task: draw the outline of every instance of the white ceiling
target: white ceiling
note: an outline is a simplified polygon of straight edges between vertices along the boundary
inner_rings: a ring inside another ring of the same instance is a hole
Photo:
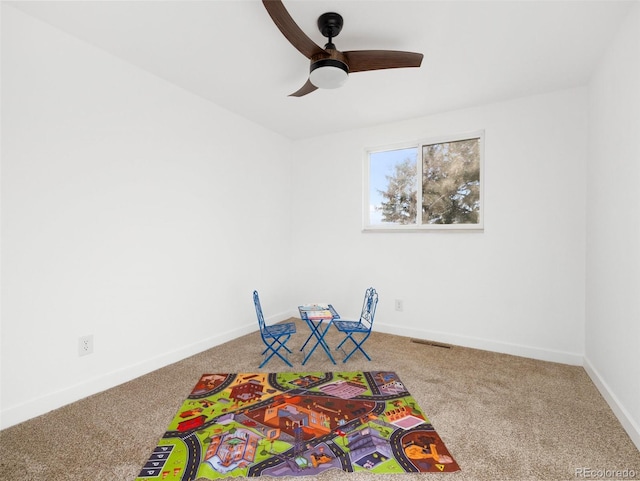
[[[344,31],[333,41],[339,50],[388,49],[420,52],[425,55],[421,68],[400,69],[352,74],[345,86],[336,90],[319,90],[301,98],[287,97],[306,82],[309,62],[281,35],[259,0],[160,1],[51,1],[6,2],[13,6],[229,110],[294,140],[363,127],[585,84],[602,53],[634,1],[527,1],[331,0],[283,0],[287,10],[308,36],[321,46],[326,42],[315,26],[318,15],[333,10],[344,16]]]

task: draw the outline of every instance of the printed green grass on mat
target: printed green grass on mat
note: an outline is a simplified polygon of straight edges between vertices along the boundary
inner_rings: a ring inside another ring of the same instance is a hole
[[[329,469],[340,469],[347,472],[366,470],[373,473],[448,472],[460,469],[426,416],[394,372],[333,372],[207,374],[202,376],[180,409],[140,473],[136,481],[216,479],[239,476],[298,476],[315,475]]]

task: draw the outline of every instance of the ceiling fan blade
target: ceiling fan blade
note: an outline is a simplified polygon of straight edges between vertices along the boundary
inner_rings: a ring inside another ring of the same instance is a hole
[[[379,50],[362,50],[358,51],[348,51],[343,53],[346,58],[351,73],[365,71],[395,68],[420,67],[423,58],[423,54],[403,51]]]
[[[290,43],[306,57],[310,59],[313,55],[322,53],[325,51],[306,35],[294,21],[284,6],[281,0],[263,0],[263,4],[274,22],[281,32]]]
[[[316,90],[317,88],[316,86],[312,84],[310,80],[306,80],[308,81],[297,91],[289,95],[290,96],[296,97],[300,97],[310,93]]]

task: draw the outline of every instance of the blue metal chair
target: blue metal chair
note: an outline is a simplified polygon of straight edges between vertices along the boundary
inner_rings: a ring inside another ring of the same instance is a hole
[[[335,350],[339,349],[344,345],[346,341],[350,340],[354,345],[353,350],[348,353],[343,361],[346,362],[358,349],[370,361],[371,359],[362,346],[371,334],[378,299],[378,295],[375,289],[371,287],[366,290],[360,317],[359,321],[352,321],[339,319],[333,321],[333,325],[337,328],[339,332],[345,334],[345,337]]]
[[[288,366],[293,367],[291,363],[278,351],[285,349],[289,354],[292,351],[285,345],[293,333],[296,333],[296,328],[294,322],[276,324],[267,326],[263,315],[258,292],[254,290],[253,298],[259,325],[262,340],[266,346],[265,350],[261,353],[265,355],[268,353],[267,357],[263,360],[259,367],[261,368],[275,355],[281,358]]]

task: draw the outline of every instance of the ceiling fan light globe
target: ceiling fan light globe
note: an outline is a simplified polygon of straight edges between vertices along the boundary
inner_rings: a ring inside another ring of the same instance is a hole
[[[348,77],[348,66],[344,63],[335,59],[322,59],[315,62],[311,65],[309,79],[314,86],[323,89],[334,89],[343,85],[346,81]]]

